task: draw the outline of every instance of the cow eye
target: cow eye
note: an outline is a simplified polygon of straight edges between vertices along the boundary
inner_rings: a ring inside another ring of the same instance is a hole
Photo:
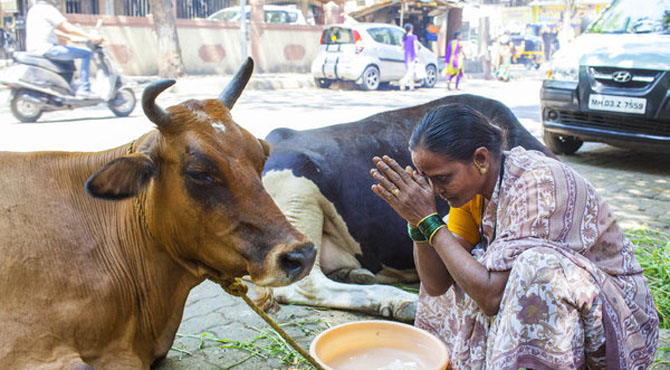
[[[187,174],[190,178],[197,182],[203,182],[212,183],[216,181],[215,178],[208,173],[203,171],[188,171]]]

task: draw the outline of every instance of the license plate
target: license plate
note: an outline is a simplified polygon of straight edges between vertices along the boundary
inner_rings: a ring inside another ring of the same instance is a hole
[[[328,44],[326,47],[326,51],[329,52],[340,52],[341,50],[341,45],[339,44]]]
[[[589,101],[588,108],[592,110],[596,110],[638,114],[644,114],[646,107],[646,99],[642,98],[638,98],[617,96],[594,94],[589,95]]]

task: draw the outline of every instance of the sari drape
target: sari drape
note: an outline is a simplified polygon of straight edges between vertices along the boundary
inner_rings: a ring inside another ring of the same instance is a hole
[[[556,369],[570,369],[582,367],[616,369],[645,369],[653,360],[658,333],[658,319],[652,296],[640,266],[635,258],[633,245],[624,237],[607,204],[584,178],[564,164],[546,157],[541,153],[517,147],[508,152],[502,183],[496,187],[482,218],[483,237],[489,241],[487,251],[476,250],[475,258],[491,271],[511,271],[498,314],[492,317],[484,315],[474,301],[455,284],[443,296],[430,297],[421,291],[415,325],[434,333],[446,343],[450,351],[452,366],[457,369],[516,369],[520,367]],[[497,238],[491,241],[495,229]]]

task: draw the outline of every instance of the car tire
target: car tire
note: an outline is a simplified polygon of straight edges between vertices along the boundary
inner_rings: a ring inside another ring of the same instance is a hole
[[[583,141],[569,136],[563,136],[552,133],[544,130],[543,135],[543,140],[546,145],[553,153],[558,154],[572,155],[583,145]]]
[[[365,68],[365,69],[362,75],[362,81],[361,86],[360,84],[361,89],[369,91],[376,90],[378,89],[380,82],[380,76],[379,69],[374,66],[369,66]]]
[[[320,88],[329,88],[333,81],[328,79],[315,78],[314,81],[315,81],[315,85]]]
[[[426,71],[426,76],[423,80],[423,87],[429,88],[433,88],[436,84],[438,78],[437,67],[433,65],[429,65],[425,67]]]

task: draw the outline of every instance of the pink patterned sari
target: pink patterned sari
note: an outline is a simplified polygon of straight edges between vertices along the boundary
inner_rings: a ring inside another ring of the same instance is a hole
[[[442,296],[431,297],[421,291],[415,325],[434,333],[447,344],[451,358],[451,366],[456,369],[517,369],[521,367],[537,369],[645,369],[653,360],[658,334],[658,319],[651,293],[634,254],[634,247],[623,235],[606,203],[585,179],[565,165],[536,152],[517,147],[506,153],[505,170],[502,183],[495,190],[482,219],[484,237],[490,241],[488,250],[475,253],[475,257],[490,271],[511,271],[497,316],[485,316],[471,298],[455,285]],[[491,240],[496,226],[496,240]]]

